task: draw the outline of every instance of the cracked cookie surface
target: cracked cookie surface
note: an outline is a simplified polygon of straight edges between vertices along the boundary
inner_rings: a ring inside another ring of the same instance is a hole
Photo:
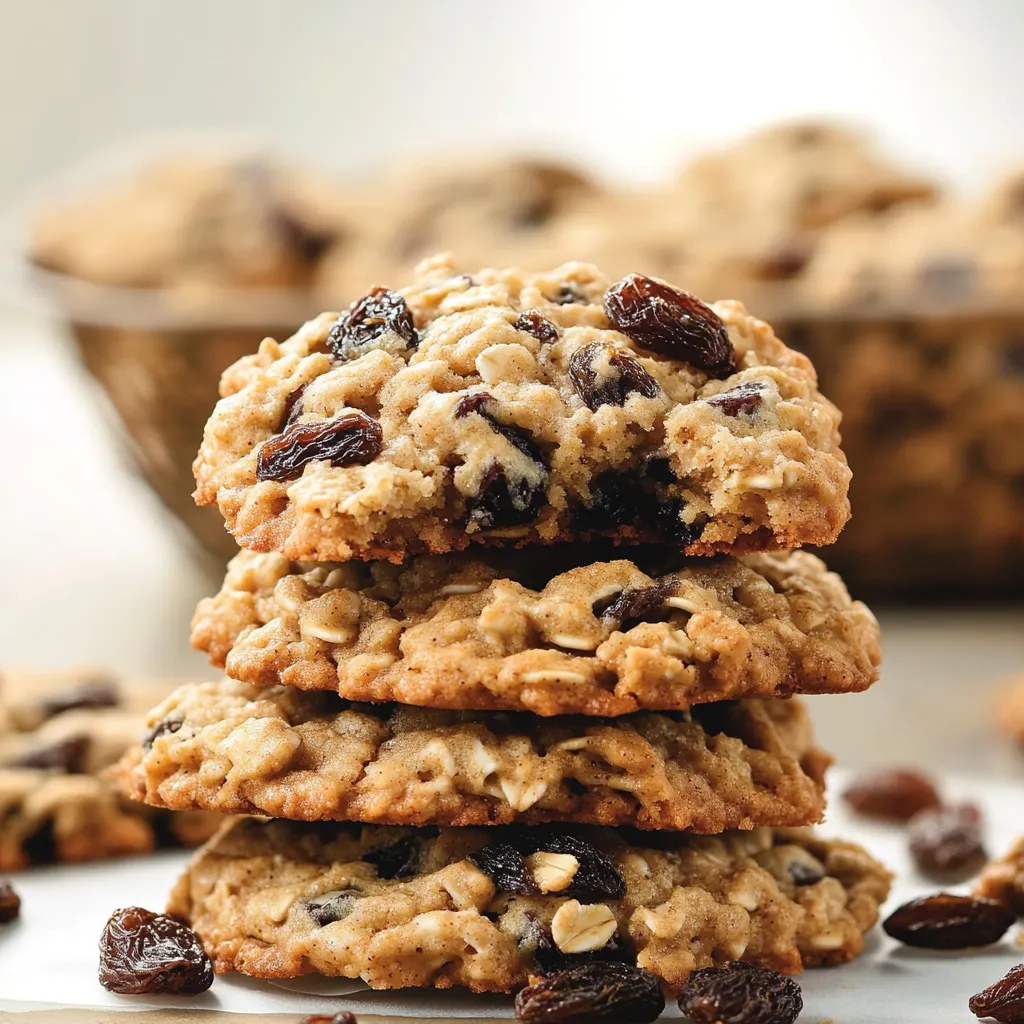
[[[516,822],[568,821],[709,833],[761,825],[806,825],[820,820],[824,807],[824,773],[831,759],[815,745],[807,709],[798,699],[715,703],[684,713],[642,713],[614,720],[564,716],[540,720],[525,714],[423,710],[400,705],[350,704],[332,693],[308,693],[289,687],[262,688],[227,680],[184,686],[150,713],[144,746],[127,754],[116,770],[123,792],[157,807],[257,814],[299,820],[349,820],[390,824],[494,825]]]
[[[266,339],[257,353],[229,367],[194,466],[199,504],[216,504],[242,547],[318,561],[385,558],[399,562],[406,553],[442,553],[477,542],[492,545],[546,543],[603,534],[622,542],[668,541],[694,555],[830,544],[848,519],[849,470],[839,445],[839,411],[818,392],[813,366],[735,302],[719,302],[713,308],[658,282],[632,274],[613,286],[592,266],[571,263],[546,274],[485,270],[470,277],[439,257],[420,265],[414,285],[399,293],[377,288],[341,316],[324,313],[283,343]]]
[[[147,708],[167,695],[169,686],[127,686],[94,669],[47,675],[5,672],[0,679],[0,871],[17,870],[36,863],[85,861],[146,852],[164,845],[195,845],[208,839],[220,822],[214,814],[197,811],[174,813],[142,806],[123,797],[103,778],[103,772],[138,741]]]
[[[243,818],[231,823],[196,855],[172,894],[168,910],[189,920],[220,972],[234,970],[255,977],[286,978],[311,973],[362,979],[375,988],[464,986],[480,991],[511,991],[539,975],[592,958],[633,962],[663,978],[669,990],[678,990],[692,970],[740,958],[791,974],[809,966],[839,964],[857,956],[889,890],[890,873],[856,844],[819,838],[810,830],[763,829],[705,837],[573,827],[548,835],[544,829],[413,829],[265,822]],[[514,865],[515,870],[495,871],[494,863]]]
[[[851,601],[841,580],[814,556],[803,552],[689,560],[667,549],[610,549],[604,562],[594,546],[420,557],[399,568],[387,563],[295,563],[278,554],[242,552],[230,563],[221,593],[200,603],[193,621],[191,642],[234,679],[261,685],[285,684],[308,690],[333,690],[353,701],[394,701],[423,707],[615,716],[642,710],[684,710],[692,705],[726,699],[858,691],[875,682],[880,656],[878,623],[863,603]]]

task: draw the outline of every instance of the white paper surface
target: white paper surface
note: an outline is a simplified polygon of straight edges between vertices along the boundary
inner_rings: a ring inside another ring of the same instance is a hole
[[[98,938],[112,910],[129,904],[161,909],[172,884],[187,859],[187,854],[170,853],[138,859],[87,866],[37,869],[17,875],[13,881],[22,898],[22,919],[0,930],[0,1010],[39,1009],[41,1004],[135,1010],[170,1006],[244,1013],[325,1013],[347,1008],[358,1015],[386,1015],[408,1020],[511,1018],[511,999],[417,990],[404,994],[356,989],[346,980],[310,978],[271,984],[231,975],[218,977],[210,991],[193,999],[121,997],[105,992],[96,980]],[[862,1024],[978,1024],[966,1006],[968,998],[1003,975],[1009,967],[1024,960],[1024,951],[1014,944],[1015,930],[1000,945],[966,953],[945,953],[903,948],[876,929],[868,938],[868,951],[854,963],[835,968],[809,970],[799,977],[806,1005],[800,1021]],[[902,827],[873,824],[850,816],[834,795],[829,820],[821,831],[861,842],[898,874],[888,910],[914,896],[937,891],[937,886],[913,872]],[[985,810],[989,853],[1001,854],[1024,829],[1024,789],[1018,785],[963,779],[945,785],[947,799],[971,799]],[[841,789],[843,773],[834,773],[833,795]],[[673,1004],[665,1017],[679,1017]]]

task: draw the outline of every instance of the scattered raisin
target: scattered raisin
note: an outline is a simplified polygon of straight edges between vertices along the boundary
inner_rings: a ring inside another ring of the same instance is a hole
[[[347,312],[341,315],[331,328],[327,338],[327,346],[341,359],[350,360],[358,357],[373,349],[383,348],[397,355],[403,355],[418,345],[419,339],[411,312],[401,296],[385,287],[376,286],[367,295],[353,303]]]
[[[883,922],[883,928],[888,935],[908,945],[925,948],[942,949],[957,949],[991,944],[999,940],[1015,921],[1015,914],[996,900],[941,893],[936,895],[914,899],[898,908]]]
[[[160,720],[142,736],[141,744],[144,751],[149,751],[156,740],[163,735],[177,733],[185,722],[183,716],[179,713],[175,713]]]
[[[504,842],[489,843],[469,857],[470,862],[490,878],[499,892],[512,893],[519,895],[539,895],[539,889],[525,864],[523,852],[514,845]]]
[[[678,497],[662,500],[656,507],[653,528],[669,540],[685,548],[701,538],[707,519],[698,518],[689,523],[681,517],[686,503]]]
[[[359,890],[352,888],[343,890],[334,890],[324,893],[305,902],[304,909],[318,926],[322,927],[345,918],[354,910],[357,902],[363,895]]]
[[[166,993],[184,995],[196,995],[208,989],[213,981],[213,969],[210,960],[194,932],[179,920],[138,907],[129,907],[115,911],[107,923],[100,938],[99,982],[108,991],[130,995]]]
[[[825,877],[824,871],[820,868],[799,860],[792,860],[787,866],[787,871],[795,886],[801,887],[815,884]]]
[[[21,903],[20,898],[8,881],[2,881],[0,885],[0,925],[12,922],[19,916]]]
[[[40,703],[41,711],[47,719],[70,710],[114,707],[119,704],[119,695],[115,684],[109,680],[97,679],[46,696]]]
[[[843,794],[844,799],[857,812],[866,816],[896,821],[906,821],[921,810],[939,806],[941,802],[936,788],[927,777],[915,771],[902,769],[884,769],[859,777]]]
[[[484,417],[493,430],[505,438],[519,453],[544,470],[541,485],[535,486],[524,478],[511,480],[502,466],[495,461],[484,472],[477,495],[466,501],[470,520],[485,529],[508,527],[531,521],[540,513],[546,493],[547,473],[543,453],[525,431],[499,421],[495,414],[496,403],[492,396],[484,391],[461,397],[454,407],[454,416],[459,419],[474,414]]]
[[[577,528],[582,531],[595,530],[608,530],[636,523],[641,517],[641,509],[647,500],[647,495],[642,491],[639,477],[614,471],[604,471],[590,482],[590,498],[587,504],[580,505],[576,511]]]
[[[89,737],[85,735],[75,735],[49,745],[27,751],[11,762],[11,766],[18,768],[51,770],[69,774],[80,773],[83,769],[84,759],[90,745]]]
[[[1000,1024],[1021,1024],[1024,1020],[1024,964],[1013,966],[1004,977],[979,993],[969,999],[969,1008],[977,1017],[995,1020]]]
[[[283,431],[297,422],[304,412],[303,396],[308,385],[304,384],[289,393],[286,398],[278,431]]]
[[[742,961],[737,961],[727,965],[696,970],[690,975],[678,1001],[683,1014],[695,1024],[792,1024],[803,1010],[801,989],[793,979],[772,970]]]
[[[713,311],[696,297],[662,282],[640,274],[630,274],[607,290],[604,301],[605,312],[616,328],[636,343],[665,357],[685,361],[707,373],[710,377],[725,378],[735,372],[735,354],[725,325]]]
[[[662,618],[665,599],[671,594],[673,587],[669,584],[659,583],[651,586],[631,588],[621,591],[609,605],[601,613],[602,620],[608,624],[615,623],[619,629],[624,631],[641,621],[650,620],[655,614]]]
[[[337,232],[327,229],[317,229],[278,203],[272,207],[272,219],[289,249],[295,253],[303,263],[312,264],[317,262],[333,244],[339,241]]]
[[[528,333],[542,343],[551,343],[558,340],[559,334],[558,327],[535,310],[522,312],[513,325],[516,330]]]
[[[526,837],[531,853],[541,851],[574,856],[580,865],[570,884],[560,895],[578,899],[585,902],[593,902],[606,899],[618,900],[624,898],[626,889],[625,881],[607,854],[583,840],[568,834],[552,834],[545,837]]]
[[[415,874],[420,852],[420,836],[411,834],[401,838],[391,845],[376,847],[363,854],[363,860],[376,866],[378,878],[389,879],[406,879]]]
[[[583,303],[587,300],[572,286],[566,283],[562,283],[555,295],[551,297],[551,301],[556,304],[563,305]]]
[[[340,1011],[332,1015],[322,1015],[318,1014],[305,1017],[299,1024],[357,1024],[357,1019],[355,1015],[347,1011]]]
[[[926,874],[941,876],[947,880],[962,879],[975,874],[984,864],[988,857],[981,837],[981,816],[977,807],[969,804],[925,809],[914,816],[908,824],[910,851],[919,869]]]
[[[794,277],[804,269],[811,255],[811,246],[798,240],[792,240],[766,255],[759,268],[759,277],[763,280],[784,280]]]
[[[379,455],[383,447],[383,430],[378,422],[361,411],[351,410],[328,420],[308,424],[296,423],[277,436],[266,441],[259,449],[256,474],[258,480],[284,481],[297,479],[310,462],[325,460],[336,466],[370,463]]]
[[[736,387],[713,396],[705,400],[706,405],[719,410],[725,415],[735,417],[742,415],[754,415],[762,404],[766,385],[761,381],[746,381]]]
[[[1006,369],[1015,375],[1024,375],[1024,337],[1018,336],[1009,339],[1004,345],[1002,358]]]
[[[568,374],[578,395],[590,409],[595,411],[603,405],[623,406],[630,394],[638,393],[651,399],[660,393],[660,385],[647,372],[635,358],[627,352],[598,342],[591,342],[574,351],[568,363]]]
[[[515,1000],[516,1020],[530,1022],[557,1022],[584,1019],[591,1021],[611,1021],[620,1024],[648,1024],[659,1017],[665,1006],[660,981],[656,976],[638,967],[616,962],[590,962],[556,973],[520,991]]]
[[[603,947],[583,953],[569,954],[562,952],[554,941],[549,930],[545,930],[538,941],[534,953],[534,963],[539,974],[548,976],[585,963],[602,962],[617,962],[635,965],[635,955],[628,951],[617,931]]]

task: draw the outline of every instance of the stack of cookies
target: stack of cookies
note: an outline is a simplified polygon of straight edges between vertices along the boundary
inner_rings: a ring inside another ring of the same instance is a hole
[[[420,265],[414,285],[400,292],[377,287],[342,315],[326,314],[228,369],[195,466],[199,503],[216,503],[243,550],[231,563],[221,592],[196,610],[192,639],[229,678],[184,687],[152,711],[144,744],[119,767],[123,788],[150,805],[237,815],[197,855],[171,897],[170,911],[189,920],[220,970],[278,979],[312,972],[366,980],[372,987],[451,986],[506,992],[577,965],[657,977],[677,991],[693,969],[741,958],[785,972],[853,958],[888,891],[889,873],[860,848],[803,830],[823,817],[826,754],[816,746],[805,704],[792,694],[856,692],[875,682],[880,653],[876,620],[802,544],[830,544],[847,520],[849,471],[839,445],[837,409],[819,394],[812,365],[734,302],[708,305],[659,281],[633,274],[612,285],[592,266],[571,263],[545,274],[487,270],[469,276],[439,257]]]

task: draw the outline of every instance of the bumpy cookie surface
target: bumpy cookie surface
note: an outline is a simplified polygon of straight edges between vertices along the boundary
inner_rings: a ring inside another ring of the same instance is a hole
[[[975,894],[997,900],[1012,909],[1020,916],[1024,916],[1024,836],[1016,841],[1005,855],[988,863],[982,872],[975,887]]]
[[[311,825],[243,819],[231,823],[196,856],[172,894],[168,911],[188,918],[220,972],[234,970],[256,977],[291,977],[312,972],[363,979],[373,987],[464,986],[477,990],[510,991],[537,977],[592,958],[632,962],[662,977],[671,991],[680,988],[692,970],[740,958],[791,974],[809,966],[842,963],[857,956],[889,890],[890,874],[857,845],[818,838],[809,830],[759,830],[708,837],[667,834],[637,836],[609,829],[421,829]]]
[[[242,552],[230,563],[221,593],[200,603],[193,622],[192,642],[233,678],[261,685],[285,684],[309,690],[334,690],[352,701],[393,701],[425,707],[615,716],[641,710],[684,710],[694,704],[726,699],[863,690],[876,679],[880,653],[877,620],[863,604],[851,601],[840,579],[817,558],[804,552],[690,560],[666,549],[629,548],[609,551],[605,562],[593,545],[418,558],[400,568],[387,563],[292,563],[282,555]]]
[[[261,688],[229,680],[184,686],[150,714],[144,748],[128,754],[117,769],[124,792],[155,806],[256,814],[300,820],[351,820],[389,824],[487,825],[516,822],[568,821],[709,833],[761,825],[806,825],[820,820],[824,806],[823,779],[830,758],[814,745],[809,716],[799,700],[730,702],[701,706],[688,713],[658,714],[646,712],[612,720],[566,717],[539,720],[529,715],[421,710],[398,705],[352,705],[331,693],[308,693],[288,687]]]
[[[168,693],[168,687],[126,687],[99,672],[84,670],[49,676],[5,672],[0,680],[0,871],[16,870],[34,863],[83,861],[146,852],[160,845],[203,843],[219,824],[216,815],[204,812],[169,813],[138,805],[119,795],[101,775],[137,741],[143,725],[145,708]]]
[[[839,411],[818,392],[813,366],[735,302],[713,307],[650,279],[633,275],[612,286],[591,266],[572,263],[540,276],[489,270],[466,276],[440,258],[421,264],[414,285],[399,294],[378,288],[340,317],[324,313],[283,344],[267,339],[256,354],[228,368],[195,465],[198,503],[218,505],[238,543],[252,550],[276,550],[298,560],[401,559],[406,552],[444,552],[478,543],[519,545],[603,534],[622,541],[665,540],[693,554],[784,548],[832,542],[848,518],[849,470],[839,446]]]

